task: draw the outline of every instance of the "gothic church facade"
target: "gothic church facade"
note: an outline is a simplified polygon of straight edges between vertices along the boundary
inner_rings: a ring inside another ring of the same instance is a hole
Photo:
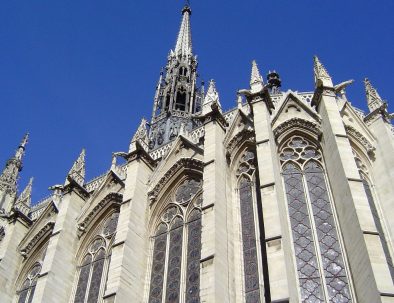
[[[111,166],[101,177],[85,181],[85,151],[81,152],[68,174],[64,184],[51,187],[53,195],[37,203],[31,204],[32,179],[22,193],[17,193],[17,183],[28,138],[24,137],[15,154],[6,164],[0,178],[0,303],[53,302],[59,303],[194,302],[344,302],[394,302],[393,240],[394,236],[394,128],[386,104],[367,79],[365,85],[369,112],[365,113],[350,104],[344,90],[352,81],[336,84],[318,58],[314,58],[315,88],[311,92],[282,91],[279,74],[271,71],[265,81],[253,61],[249,89],[240,89],[236,108],[226,111],[222,110],[214,80],[206,91],[197,81],[197,59],[192,50],[190,23],[191,9],[187,5],[182,12],[182,21],[175,48],[169,52],[166,67],[157,84],[151,122],[142,121],[132,140],[128,151],[114,153]],[[126,159],[124,164],[119,164],[118,158]]]

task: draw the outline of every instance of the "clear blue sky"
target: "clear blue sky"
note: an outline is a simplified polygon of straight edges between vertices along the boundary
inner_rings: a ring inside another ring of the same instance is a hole
[[[49,193],[46,189],[51,185],[63,182],[69,169],[83,147],[87,148],[87,180],[109,169],[112,151],[125,151],[141,117],[150,117],[155,87],[161,67],[165,65],[168,52],[174,46],[180,22],[183,0],[126,1],[90,0],[78,1],[20,0],[2,2],[0,13],[0,91],[1,112],[0,143],[0,162],[1,170],[26,130],[31,133],[20,181],[20,189],[25,186],[30,176],[34,176],[33,201],[38,200]],[[362,80],[367,75],[384,99],[388,99],[390,110],[394,110],[393,72],[394,68],[394,23],[393,18],[394,0],[372,1],[368,0],[338,1],[289,0],[279,1],[252,0],[238,1],[192,0],[192,30],[194,51],[198,55],[200,76],[206,80],[215,78],[223,107],[229,109],[235,105],[235,90],[248,86],[251,60],[256,59],[263,75],[270,69],[276,69],[282,77],[284,90],[312,91],[313,87],[312,56],[317,53],[336,83],[353,78],[357,82],[348,89],[348,97],[353,105],[366,110],[366,105]]]

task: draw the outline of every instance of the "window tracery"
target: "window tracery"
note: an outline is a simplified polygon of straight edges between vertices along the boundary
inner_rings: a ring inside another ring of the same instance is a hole
[[[282,166],[282,171],[287,199],[295,255],[302,302],[340,302],[352,302],[347,274],[332,207],[327,187],[321,154],[317,146],[308,140],[299,136],[292,136],[282,148],[279,156]]]
[[[77,285],[74,299],[74,303],[92,303],[99,302],[104,286],[105,277],[107,273],[106,270],[109,265],[111,253],[111,246],[116,232],[119,215],[119,212],[114,212],[110,217],[106,219],[103,225],[95,236],[93,240],[88,247],[85,253],[79,268],[79,272]]]
[[[21,290],[20,288],[19,294],[18,303],[28,303],[32,302],[35,291],[36,286],[38,277],[41,270],[42,266],[40,262],[36,262],[28,273],[26,278],[22,285]]]
[[[172,200],[160,217],[159,223],[153,238],[153,251],[149,297],[149,303],[170,302],[178,302],[183,301],[189,303],[196,303],[200,302],[199,294],[200,282],[201,235],[201,213],[202,195],[198,193],[201,191],[201,182],[194,179],[186,179],[178,188],[174,195]],[[182,282],[182,276],[186,277],[185,282]]]
[[[255,225],[256,219],[253,195],[254,187],[253,180],[256,168],[256,161],[254,152],[246,149],[240,160],[236,174],[238,179],[241,227],[242,245],[243,268],[244,280],[245,302],[250,303],[261,302],[260,293],[259,266],[258,261],[256,235],[256,229]]]

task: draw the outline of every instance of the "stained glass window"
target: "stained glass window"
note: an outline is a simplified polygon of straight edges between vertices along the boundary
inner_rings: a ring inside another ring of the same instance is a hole
[[[242,247],[243,269],[245,300],[246,303],[254,303],[261,302],[260,287],[258,252],[256,237],[256,219],[253,192],[256,191],[255,187],[252,181],[253,180],[256,168],[256,161],[254,152],[248,150],[242,155],[237,171],[237,176],[239,180],[239,192],[240,214],[241,225]]]
[[[42,267],[40,263],[36,263],[29,272],[19,292],[18,303],[28,303],[32,302],[35,290],[38,277]]]
[[[160,217],[160,222],[153,237],[153,251],[149,297],[149,303],[159,303],[163,302],[174,303],[178,302],[199,303],[201,243],[201,207],[202,197],[198,193],[201,189],[201,182],[193,179],[186,179],[178,188],[173,197],[172,201]],[[185,283],[181,282],[182,277],[186,277]]]
[[[79,268],[78,274],[78,280],[74,299],[74,303],[95,303],[100,301],[100,296],[102,296],[104,285],[103,281],[106,281],[106,274],[104,271],[105,266],[109,267],[110,254],[111,244],[115,234],[119,217],[119,213],[115,212],[105,221],[99,232],[89,246]]]
[[[332,205],[329,195],[323,167],[321,163],[321,155],[316,145],[302,137],[294,136],[287,141],[280,154],[281,161],[291,227],[300,289],[301,302],[332,302],[345,303],[352,302],[348,278],[338,234],[338,228],[335,222]]]

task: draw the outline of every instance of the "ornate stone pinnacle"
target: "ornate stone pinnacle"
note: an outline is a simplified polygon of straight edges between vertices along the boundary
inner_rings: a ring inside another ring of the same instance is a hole
[[[70,180],[74,180],[75,182],[81,186],[83,186],[85,178],[85,149],[82,149],[82,150],[78,158],[74,163],[68,174],[66,179],[65,184],[66,185],[70,183]]]
[[[380,96],[375,88],[373,87],[367,77],[364,81],[365,86],[366,96],[369,110],[371,112],[381,107],[384,103],[384,102]]]
[[[12,195],[16,195],[17,187],[17,182],[19,173],[22,169],[22,160],[25,152],[25,148],[28,141],[28,133],[26,133],[18,147],[15,153],[15,156],[8,160],[4,169],[0,177],[0,189]]]
[[[331,77],[325,68],[323,64],[322,64],[317,56],[314,56],[314,69],[315,85],[316,87],[323,86],[328,87],[332,87],[333,85]]]
[[[263,79],[259,71],[258,66],[255,60],[253,60],[252,63],[252,67],[251,76],[250,85],[251,85],[255,83],[263,83]]]
[[[28,206],[30,206],[31,202],[31,198],[32,186],[34,178],[32,177],[31,177],[27,185],[23,191],[21,193],[18,198],[16,202],[16,204],[22,203]]]
[[[219,95],[216,88],[215,81],[212,79],[211,78],[209,85],[209,87],[204,99],[202,111],[202,114],[205,114],[211,111],[211,105],[216,104],[217,104],[220,110],[221,107],[219,97]]]

